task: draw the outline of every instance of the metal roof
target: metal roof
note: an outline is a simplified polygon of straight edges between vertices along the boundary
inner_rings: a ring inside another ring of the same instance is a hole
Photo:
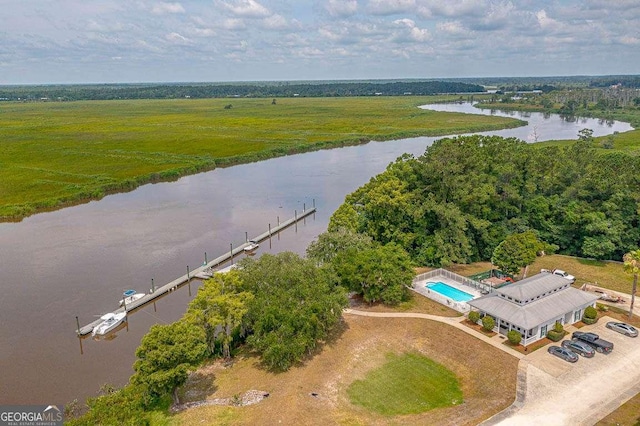
[[[494,293],[467,302],[469,305],[500,319],[527,330],[556,319],[559,319],[567,313],[592,305],[600,297],[580,290],[569,287],[525,305],[519,305],[505,299]]]
[[[550,273],[539,273],[516,283],[508,285],[496,290],[496,292],[520,301],[523,302],[527,300],[535,299],[536,297],[566,285],[571,285],[570,281],[558,275]]]

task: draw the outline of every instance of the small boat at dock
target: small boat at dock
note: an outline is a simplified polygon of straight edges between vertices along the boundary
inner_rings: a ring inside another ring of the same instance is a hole
[[[256,250],[259,246],[259,245],[256,241],[252,240],[248,242],[248,244],[243,249],[245,253],[251,253]]]
[[[124,298],[119,301],[120,306],[124,306],[129,304],[135,301],[140,299],[146,295],[145,293],[138,293],[137,294],[135,290],[127,290],[123,293],[123,297]]]
[[[107,334],[113,330],[121,324],[126,320],[126,312],[118,312],[116,313],[108,313],[101,316],[102,322],[93,328],[92,335],[95,336],[103,336]]]

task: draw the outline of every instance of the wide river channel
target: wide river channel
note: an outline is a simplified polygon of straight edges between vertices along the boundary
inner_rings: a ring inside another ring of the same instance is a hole
[[[198,285],[185,286],[130,316],[127,329],[120,330],[111,340],[77,339],[75,316],[79,316],[81,325],[91,322],[98,315],[114,310],[126,288],[148,292],[153,278],[157,287],[202,264],[206,251],[209,261],[245,241],[245,232],[251,237],[267,231],[268,226],[292,217],[315,202],[318,212],[262,244],[257,253],[275,253],[288,250],[303,254],[308,244],[326,229],[329,217],[343,201],[345,196],[385,169],[388,164],[404,153],[420,156],[436,138],[421,137],[312,152],[221,169],[182,178],[174,182],[146,185],[132,192],[107,196],[102,200],[30,217],[19,223],[0,223],[0,404],[65,404],[76,398],[80,401],[95,395],[102,384],[124,385],[132,373],[135,349],[152,324],[173,322],[183,314]],[[629,124],[591,119],[567,121],[556,115],[477,110],[468,104],[428,105],[433,110],[509,116],[528,121],[529,125],[519,128],[485,133],[527,140],[576,139],[579,129],[591,128],[596,136],[632,130]]]

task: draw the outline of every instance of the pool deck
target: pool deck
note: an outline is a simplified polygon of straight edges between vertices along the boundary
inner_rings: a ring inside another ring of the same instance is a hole
[[[466,302],[458,302],[442,294],[429,289],[425,286],[429,283],[441,282],[471,295],[475,298],[482,296],[481,292],[472,287],[464,285],[450,278],[440,275],[426,279],[415,281],[413,287],[415,291],[424,296],[460,312],[468,312],[470,308]]]

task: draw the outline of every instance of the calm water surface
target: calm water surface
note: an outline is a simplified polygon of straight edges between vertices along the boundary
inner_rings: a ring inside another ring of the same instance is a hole
[[[35,215],[19,223],[0,223],[0,404],[61,404],[95,395],[101,384],[123,385],[131,374],[135,349],[151,324],[172,322],[183,314],[190,298],[187,286],[130,316],[128,330],[122,330],[110,341],[83,340],[83,355],[75,332],[75,315],[84,324],[101,314],[115,309],[123,291],[130,288],[148,292],[153,277],[158,286],[185,273],[188,264],[192,269],[203,262],[205,251],[211,260],[244,241],[246,231],[250,237],[266,231],[269,225],[289,218],[314,201],[318,212],[294,228],[290,228],[260,246],[259,253],[289,250],[303,254],[309,242],[326,229],[330,215],[343,201],[345,196],[385,169],[388,164],[404,153],[421,155],[435,139],[426,137],[383,142],[290,156],[188,176],[171,183],[149,184],[129,193],[110,195],[102,200],[53,212]],[[596,136],[632,129],[628,124],[590,119],[568,122],[555,115],[492,112],[529,121],[529,125],[521,128],[485,133],[531,140],[535,130],[539,140],[575,138],[579,129],[592,128]],[[467,104],[429,106],[437,110],[483,113]],[[194,281],[192,295],[198,286]]]

